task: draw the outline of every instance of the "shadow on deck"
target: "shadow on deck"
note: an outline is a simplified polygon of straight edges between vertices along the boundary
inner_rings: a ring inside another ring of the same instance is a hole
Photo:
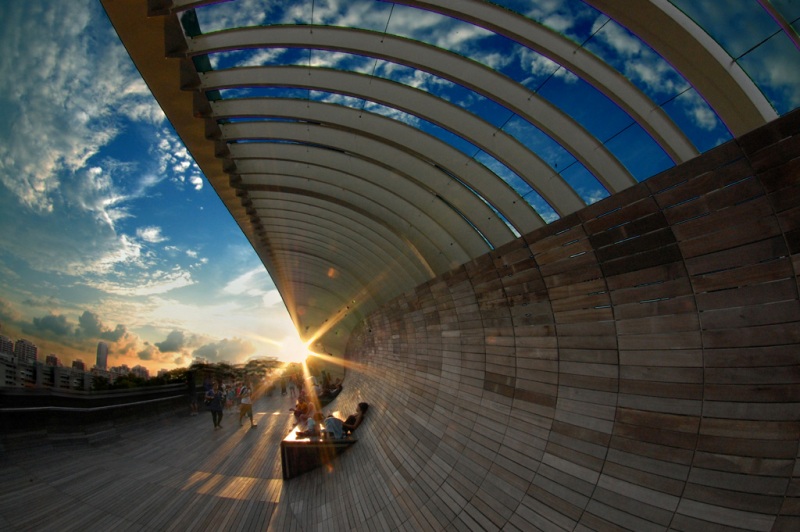
[[[208,411],[193,417],[186,415],[164,416],[116,430],[119,436],[113,440],[71,439],[60,441],[34,434],[22,445],[17,435],[16,444],[0,447],[0,529],[5,530],[249,530],[307,530],[326,520],[326,530],[358,528],[365,514],[362,490],[347,494],[347,486],[355,484],[359,474],[347,474],[346,469],[360,459],[356,448],[338,457],[327,466],[288,481],[282,480],[280,441],[291,431],[293,398],[277,395],[257,399],[253,409],[257,427],[251,429],[245,418],[245,427],[239,427],[238,412],[225,413],[222,430],[214,431]],[[328,412],[354,410],[359,398],[341,397],[324,409]],[[369,429],[369,420],[361,428],[365,434]],[[316,511],[309,512],[311,498]]]

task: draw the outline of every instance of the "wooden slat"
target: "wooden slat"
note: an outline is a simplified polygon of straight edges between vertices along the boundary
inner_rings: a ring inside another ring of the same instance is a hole
[[[350,413],[361,400],[372,404],[356,445],[325,468],[282,482],[277,444],[289,430],[288,399],[274,396],[257,401],[257,430],[237,429],[227,417],[222,431],[213,431],[208,417],[182,417],[125,431],[113,445],[73,439],[24,449],[12,438],[2,456],[0,526],[14,530],[115,525],[134,529],[329,530],[590,530],[779,530],[794,530],[800,519],[800,289],[800,215],[797,171],[800,111],[777,122],[503,246],[405,293],[368,316],[350,336],[345,390],[329,408]]]

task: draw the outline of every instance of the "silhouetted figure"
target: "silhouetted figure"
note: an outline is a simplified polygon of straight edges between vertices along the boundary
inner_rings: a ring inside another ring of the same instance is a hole
[[[356,430],[361,423],[362,423],[369,406],[366,402],[362,402],[358,404],[356,413],[350,416],[344,421],[343,425],[343,429],[348,432],[352,432]]]
[[[218,383],[214,383],[211,390],[205,395],[205,401],[208,407],[211,412],[215,430],[221,428],[221,423],[223,416],[223,412],[226,400],[224,393],[220,389]]]

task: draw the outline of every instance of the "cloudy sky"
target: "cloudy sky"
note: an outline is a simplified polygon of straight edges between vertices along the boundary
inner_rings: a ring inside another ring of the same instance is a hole
[[[262,264],[167,122],[130,61],[97,0],[0,0],[0,102],[3,108],[0,147],[0,335],[31,340],[40,347],[40,359],[53,352],[67,363],[77,357],[92,365],[98,340],[110,343],[110,364],[144,365],[152,371],[186,365],[196,356],[241,363],[251,356],[275,356],[288,360],[302,352],[288,314]],[[197,9],[197,22],[203,33],[232,26],[274,23],[338,24],[406,36],[468,56],[518,81],[573,118],[599,139],[639,181],[675,164],[631,118],[592,86],[540,54],[472,25],[398,4],[369,0],[236,0]],[[731,138],[727,129],[691,85],[638,38],[601,13],[576,0],[494,0],[558,32],[606,61],[663,108],[702,153]],[[267,49],[211,53],[212,68],[271,64],[328,67],[371,74],[432,93],[476,114],[531,148],[589,204],[609,195],[595,177],[569,152],[531,124],[484,96],[452,82],[399,64],[351,54],[313,50]],[[798,51],[756,0],[739,2],[736,9],[720,10],[718,3],[671,0],[704,27],[739,62],[781,115],[800,105],[800,69],[796,68]],[[459,136],[398,110],[339,94],[284,88],[223,90],[222,98],[266,96],[316,99],[394,117],[446,140],[502,176],[547,222],[557,215],[524,179]],[[772,0],[790,21],[800,18],[800,2]]]
[[[52,352],[68,363],[75,357],[93,365],[98,341],[110,343],[109,364],[143,365],[152,371],[186,365],[196,356],[238,362],[260,355],[290,357],[297,352],[298,342],[287,312],[261,262],[170,127],[127,56],[99,3],[94,0],[1,2],[0,102],[3,108],[0,149],[0,333],[15,340],[24,337],[38,345],[40,360]]]

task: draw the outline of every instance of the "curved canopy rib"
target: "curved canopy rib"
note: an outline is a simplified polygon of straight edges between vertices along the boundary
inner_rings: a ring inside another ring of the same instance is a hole
[[[652,0],[641,2],[635,10],[612,0],[585,0],[590,4],[635,33],[661,54],[669,63],[685,76],[718,114],[734,136],[739,136],[777,118],[776,111],[750,78],[726,52],[698,26],[667,0]]]
[[[698,156],[698,151],[684,133],[667,114],[620,73],[590,52],[552,30],[531,20],[492,4],[478,0],[461,0],[454,2],[447,0],[404,0],[396,3],[429,10],[459,19],[507,37],[543,55],[587,81],[629,114],[659,145],[677,164]]]
[[[586,206],[573,189],[545,162],[511,136],[473,115],[426,92],[390,81],[359,74],[326,69],[299,67],[257,67],[221,72],[201,73],[201,89],[216,90],[225,87],[220,83],[234,83],[239,86],[266,86],[297,87],[330,92],[366,99],[418,116],[457,134],[503,163],[531,186],[559,215],[564,216]],[[530,231],[542,225],[542,219],[524,202],[519,201],[519,195],[501,183],[469,182],[469,176],[460,175],[468,184],[491,202],[522,233]],[[281,111],[284,101],[274,104],[266,100],[250,99],[230,99],[210,102],[210,116],[219,119],[241,116],[271,115]]]
[[[467,28],[479,37],[447,49],[391,33],[409,11],[377,2],[384,32],[353,28],[352,18],[316,26],[312,13],[303,13],[305,24],[294,24],[281,5],[263,26],[231,27],[203,34],[203,16],[250,6],[241,1],[216,5],[218,0],[101,0],[131,58],[180,137],[265,264],[302,336],[317,339],[335,354],[342,353],[350,331],[362,316],[435,277],[575,211],[606,194],[616,194],[671,163],[683,163],[716,143],[700,136],[690,114],[667,114],[678,107],[655,103],[647,91],[613,65],[616,58],[600,56],[552,28],[487,0],[400,0],[445,28]],[[625,28],[678,71],[674,78],[697,91],[735,136],[756,128],[777,117],[771,103],[742,69],[707,33],[667,0],[641,0],[634,9],[613,0],[585,0],[587,4]],[[548,85],[550,100],[525,86],[534,69],[517,66],[494,69],[457,52],[490,42],[552,62],[581,79],[558,99],[559,83]],[[355,71],[359,62],[409,73],[415,73],[438,87],[427,92],[407,84]],[[566,99],[583,94],[609,112],[609,127],[586,118],[590,111]],[[253,60],[257,66],[211,69],[217,58],[221,63]],[[254,59],[255,51],[281,52],[281,60]],[[341,70],[310,65],[313,56],[331,64],[342,64]],[[718,138],[728,134],[714,116],[713,133]],[[402,28],[424,40],[425,26]],[[345,104],[356,98],[365,103],[361,110]],[[582,5],[595,21],[606,18]],[[308,53],[308,62],[296,60],[298,50]],[[640,147],[654,162],[637,156]],[[667,102],[677,92],[663,91]]]
[[[609,190],[621,190],[635,184],[635,180],[628,171],[603,144],[567,115],[521,85],[483,65],[442,49],[412,40],[370,31],[333,27],[273,26],[228,30],[196,36],[188,41],[185,53],[192,56],[246,48],[295,47],[347,52],[397,62],[438,76],[468,88],[504,106],[540,129],[566,148]]]

